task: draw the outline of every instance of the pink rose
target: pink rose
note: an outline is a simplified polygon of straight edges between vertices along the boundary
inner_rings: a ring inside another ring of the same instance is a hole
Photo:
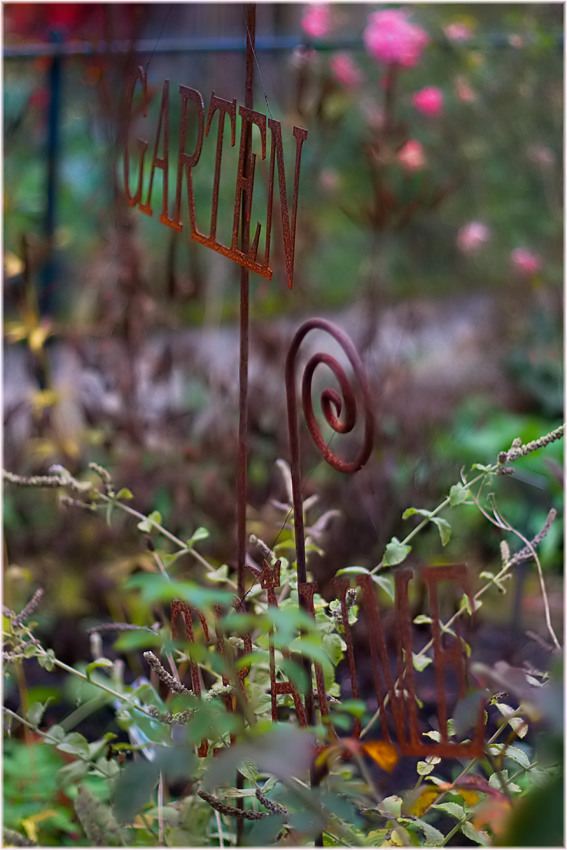
[[[541,258],[537,255],[525,249],[517,248],[511,252],[511,262],[516,271],[525,276],[532,276],[538,272],[541,268]]]
[[[406,171],[415,172],[423,169],[426,164],[426,159],[423,148],[420,142],[416,140],[408,140],[398,153],[397,158],[399,162]]]
[[[490,229],[483,223],[474,221],[466,224],[460,228],[457,237],[457,244],[460,250],[466,253],[474,253],[490,240],[491,236]]]
[[[335,80],[346,88],[355,88],[363,82],[363,76],[361,71],[348,53],[340,52],[333,55],[330,61],[330,67]]]
[[[419,62],[422,52],[429,42],[429,38],[425,31],[410,22],[408,18],[408,13],[404,10],[389,9],[372,13],[369,17],[369,23],[364,31],[363,38],[368,53],[376,60],[387,65],[396,65],[409,68],[414,66]]]
[[[412,100],[414,106],[422,113],[429,117],[435,117],[440,115],[443,110],[443,94],[438,88],[430,86],[414,93]]]
[[[469,41],[473,34],[471,29],[463,23],[453,23],[444,28],[444,32],[447,38],[451,40],[460,42]]]
[[[312,37],[316,38],[324,36],[328,32],[330,25],[330,11],[327,3],[316,3],[309,4],[301,20],[301,25],[306,34]]]

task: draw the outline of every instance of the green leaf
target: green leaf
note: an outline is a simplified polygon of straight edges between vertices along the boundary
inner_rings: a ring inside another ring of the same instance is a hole
[[[433,622],[432,618],[428,615],[420,614],[415,617],[413,621],[416,625],[426,624],[430,624]]]
[[[88,758],[89,752],[89,747],[88,742],[84,736],[76,732],[70,732],[57,746],[57,750],[81,757]]]
[[[116,494],[116,499],[129,500],[133,499],[134,497],[132,492],[127,488],[123,488]]]
[[[244,758],[241,762],[239,766],[239,772],[246,778],[250,781],[255,783],[259,775],[258,770],[256,764],[253,760],[248,758]],[[255,790],[253,791],[254,795],[255,795]]]
[[[45,655],[40,655],[37,660],[39,665],[43,668],[48,672],[52,672],[55,666],[55,654],[53,649],[48,649]]]
[[[369,570],[361,566],[350,566],[348,567],[342,568],[337,571],[336,576],[345,575],[349,575],[368,574]]]
[[[440,742],[441,736],[440,737],[440,732],[436,730],[430,730],[430,731],[422,733],[423,737],[428,737],[437,742]]]
[[[113,668],[113,662],[106,658],[100,658],[88,664],[85,671],[87,678],[91,679],[90,678],[92,671],[98,668],[104,667],[109,668]]]
[[[37,702],[33,703],[28,710],[26,717],[28,721],[37,727],[41,721],[43,715],[50,702],[52,702],[52,698],[48,698],[45,703]]]
[[[324,668],[329,666],[330,662],[329,657],[323,648],[317,640],[309,637],[302,636],[295,639],[289,646],[291,652],[296,652],[311,659],[312,660],[321,664]]]
[[[419,672],[423,670],[429,665],[433,663],[431,658],[425,655],[419,655],[415,653],[412,653],[413,664],[414,668]]]
[[[490,786],[494,789],[500,791],[502,790],[502,784],[501,779],[506,785],[507,789],[511,792],[517,793],[521,792],[521,788],[516,783],[509,781],[509,773],[507,769],[501,769],[498,774],[494,773],[490,776],[488,781]]]
[[[60,742],[65,738],[65,731],[60,725],[56,724],[49,728],[48,734],[50,739],[48,742],[51,743],[53,739]]]
[[[451,535],[451,527],[450,523],[446,520],[442,518],[438,517],[432,517],[431,520],[437,527],[440,535],[441,543],[443,547],[447,545],[450,539]]]
[[[403,562],[411,550],[411,546],[401,543],[397,537],[393,537],[390,543],[387,544],[383,562],[384,566],[393,566]]]
[[[465,502],[469,495],[469,489],[462,484],[458,483],[451,486],[449,494],[449,501],[450,507],[454,507]]]
[[[89,763],[81,759],[77,759],[63,767],[57,771],[55,778],[56,783],[59,788],[67,788],[71,785],[75,786],[78,781],[85,777],[89,770]]]
[[[415,831],[414,827],[418,827],[425,835],[426,843],[435,846],[440,846],[444,840],[443,834],[437,829],[419,818],[408,819],[406,818],[400,818],[400,821],[405,824],[410,831]]]
[[[420,509],[412,507],[406,509],[402,515],[402,519],[404,520],[408,518],[413,515],[419,515],[425,518],[431,519],[432,511],[425,509]]]
[[[389,817],[399,818],[401,815],[402,798],[397,795],[392,795],[383,799],[382,802],[378,804],[377,808],[384,816]]]
[[[141,531],[147,533],[151,533],[154,529],[156,524],[161,526],[162,519],[161,515],[159,511],[153,511],[147,518],[142,521],[138,523],[137,528]]]
[[[222,564],[218,569],[207,573],[207,580],[214,582],[225,582],[228,577],[229,573],[229,568],[227,564]]]
[[[421,776],[426,776],[434,770],[435,766],[434,764],[423,761],[418,761],[416,768],[417,772]]]
[[[186,543],[188,549],[191,549],[198,541],[206,539],[210,536],[210,532],[206,528],[202,527],[198,527]]]
[[[432,808],[447,812],[449,814],[459,820],[465,819],[467,815],[462,805],[452,802],[445,802],[438,804],[434,804]]]
[[[521,717],[515,716],[515,710],[507,704],[500,703],[496,703],[496,707],[506,719],[508,723],[520,738],[524,738],[527,733],[528,729],[528,723]]]
[[[469,821],[464,821],[461,825],[460,830],[467,838],[483,846],[489,846],[490,842],[488,835],[482,831],[477,831]]]
[[[377,574],[372,576],[372,580],[385,592],[393,602],[395,598],[395,589],[394,580],[392,576],[386,576]]]
[[[505,750],[504,756],[510,759],[525,769],[529,769],[530,765],[530,759],[526,752],[518,746],[510,745]]]

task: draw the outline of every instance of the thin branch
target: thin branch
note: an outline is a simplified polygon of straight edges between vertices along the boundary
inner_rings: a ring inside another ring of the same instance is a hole
[[[172,691],[179,694],[191,694],[192,692],[185,687],[181,682],[176,679],[164,668],[159,660],[152,651],[147,651],[143,653],[143,655],[149,665],[161,681]]]
[[[226,815],[241,819],[256,820],[261,820],[271,816],[266,812],[254,812],[242,810],[228,805],[224,803],[220,800],[207,792],[203,791],[199,791],[197,795],[207,802],[214,810]]]

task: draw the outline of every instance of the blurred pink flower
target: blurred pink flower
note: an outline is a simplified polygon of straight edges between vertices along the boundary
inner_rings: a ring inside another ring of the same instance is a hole
[[[409,68],[415,66],[419,61],[422,52],[429,42],[429,38],[425,31],[410,22],[408,18],[408,13],[404,10],[387,9],[370,14],[368,25],[364,31],[363,38],[367,50],[374,59],[387,65],[396,65]]]
[[[330,25],[330,11],[327,3],[314,3],[308,5],[304,14],[301,20],[301,25],[306,34],[315,38],[324,36],[328,32]]]
[[[444,32],[447,38],[453,41],[466,41],[470,40],[473,34],[471,29],[467,25],[460,23],[453,23],[444,28]]]
[[[338,173],[332,169],[325,169],[320,173],[319,182],[322,190],[328,193],[332,193],[338,190],[340,186],[340,178]]]
[[[352,58],[348,53],[340,52],[334,54],[330,61],[330,65],[332,73],[336,81],[347,88],[353,88],[359,85],[363,82],[363,74]]]
[[[517,248],[511,252],[510,258],[515,270],[521,274],[527,276],[532,276],[541,269],[541,258],[537,255],[523,248]]]
[[[420,142],[416,140],[408,140],[397,154],[397,159],[404,169],[411,172],[422,170],[426,164],[426,159],[423,148]]]
[[[466,253],[474,253],[490,240],[491,236],[490,230],[484,223],[473,221],[464,225],[459,229],[457,237],[457,244],[460,250]]]
[[[456,80],[456,92],[458,99],[464,102],[472,102],[476,99],[476,95],[474,91],[467,82],[465,78],[458,76]]]
[[[414,93],[412,100],[414,106],[421,112],[429,117],[435,117],[440,115],[443,110],[443,95],[440,89],[431,86]]]
[[[528,159],[532,162],[543,167],[551,167],[555,162],[555,155],[549,147],[541,144],[536,144],[529,146],[526,152]]]

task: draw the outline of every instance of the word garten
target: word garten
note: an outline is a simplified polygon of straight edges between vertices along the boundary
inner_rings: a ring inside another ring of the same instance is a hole
[[[148,216],[152,216],[152,193],[156,168],[162,172],[162,206],[159,222],[179,232],[183,229],[182,212],[182,198],[185,186],[191,238],[267,279],[273,278],[270,263],[275,174],[277,167],[279,196],[288,288],[292,288],[295,246],[297,203],[302,146],[308,131],[297,127],[293,129],[296,147],[293,193],[290,212],[288,202],[281,123],[245,106],[237,106],[236,100],[228,101],[212,93],[206,118],[202,95],[195,89],[180,84],[178,102],[180,129],[177,152],[175,201],[170,215],[168,190],[170,161],[170,88],[168,79],[164,81],[159,116],[149,170],[149,180],[144,194],[148,140],[137,138],[139,157],[135,189],[131,184],[130,141],[134,96],[138,82],[141,87],[143,117],[147,117],[148,89],[146,72],[139,68],[128,89],[126,133],[124,153],[124,179],[126,195],[129,205],[137,207]],[[230,135],[230,145],[234,148],[236,141],[237,110],[241,121],[238,162],[235,185],[232,237],[229,246],[219,242],[217,236],[219,196],[226,118]],[[209,136],[216,115],[217,117],[216,153],[212,193],[212,210],[208,235],[201,232],[197,224],[193,183],[193,172],[200,160],[205,136]],[[256,154],[247,152],[247,138],[253,125],[258,128],[261,140],[262,161],[267,157],[267,131],[270,131],[270,153],[263,258],[258,257],[262,225],[257,222],[253,240],[248,239],[255,177]],[[196,141],[192,151],[186,151],[190,119],[195,123]],[[240,225],[246,228],[248,251],[244,252],[239,237]]]

